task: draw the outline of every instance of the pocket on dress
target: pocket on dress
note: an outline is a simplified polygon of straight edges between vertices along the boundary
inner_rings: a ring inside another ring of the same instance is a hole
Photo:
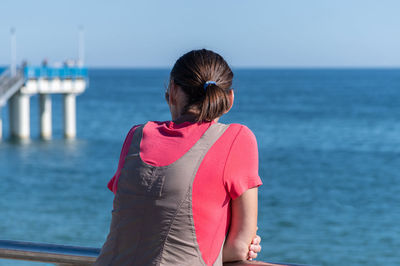
[[[140,182],[140,186],[145,190],[147,195],[155,197],[161,197],[162,193],[162,189],[164,184],[165,176],[160,174],[157,170],[157,169],[153,167],[149,167],[148,169],[140,171],[139,176]]]
[[[162,196],[162,193],[165,179],[165,175],[161,172],[156,167],[131,161],[126,161],[124,167],[121,172],[120,180],[118,186],[118,192],[123,194],[126,196],[138,196],[153,197],[158,198]]]

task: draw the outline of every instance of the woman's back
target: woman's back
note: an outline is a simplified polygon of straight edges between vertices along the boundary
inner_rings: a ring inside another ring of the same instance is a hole
[[[131,265],[172,265],[176,264],[195,265],[222,265],[220,253],[229,225],[229,202],[247,189],[261,184],[257,174],[257,158],[250,158],[258,155],[256,147],[254,137],[247,128],[236,124],[228,126],[216,123],[191,123],[175,124],[171,122],[149,122],[143,127],[134,127],[128,135],[121,153],[122,171],[118,170],[110,185],[116,194],[114,202],[113,220],[109,236],[97,263],[120,265],[123,261]],[[241,176],[246,171],[245,178],[233,178],[232,170]],[[241,155],[245,155],[242,165],[238,160]],[[246,146],[239,147],[240,142],[246,143]],[[241,173],[237,172],[239,167],[243,169]],[[248,161],[256,162],[249,166]],[[232,163],[237,167],[232,169]]]

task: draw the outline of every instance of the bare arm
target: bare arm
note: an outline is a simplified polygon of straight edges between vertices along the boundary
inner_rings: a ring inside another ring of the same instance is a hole
[[[258,192],[258,188],[256,187],[248,190],[239,197],[232,201],[232,213],[230,229],[223,248],[223,262],[232,261],[245,260],[248,258],[249,250],[251,243],[256,234],[257,228],[257,212],[258,208],[257,204]]]

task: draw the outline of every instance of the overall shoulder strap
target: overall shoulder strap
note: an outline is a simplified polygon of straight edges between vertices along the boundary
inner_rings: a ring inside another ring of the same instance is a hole
[[[188,152],[197,152],[202,151],[203,156],[222,135],[229,126],[229,125],[218,123],[214,123],[216,124],[212,124],[200,138],[192,147]]]
[[[138,126],[135,130],[132,136],[131,144],[129,148],[129,154],[135,153],[139,153],[140,151],[140,145],[143,135],[143,129],[146,124],[145,124]]]

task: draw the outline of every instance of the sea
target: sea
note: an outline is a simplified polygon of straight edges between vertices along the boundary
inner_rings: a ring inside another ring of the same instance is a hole
[[[234,69],[235,104],[232,110],[220,119],[225,123],[240,123],[249,127],[257,137],[259,152],[259,173],[263,183],[259,190],[259,204],[258,233],[262,239],[262,250],[257,259],[270,262],[284,262],[311,265],[400,265],[400,69]],[[89,85],[86,91],[77,97],[77,139],[66,141],[63,137],[62,95],[53,95],[53,139],[45,142],[39,138],[39,98],[35,95],[30,98],[31,124],[31,139],[23,143],[9,139],[8,107],[2,109],[4,139],[0,143],[0,239],[51,243],[92,247],[101,247],[109,230],[113,195],[105,186],[116,170],[123,139],[131,126],[151,120],[170,120],[169,110],[163,96],[169,76],[169,69],[105,69],[89,68]],[[39,263],[0,260],[0,265],[44,265]]]

